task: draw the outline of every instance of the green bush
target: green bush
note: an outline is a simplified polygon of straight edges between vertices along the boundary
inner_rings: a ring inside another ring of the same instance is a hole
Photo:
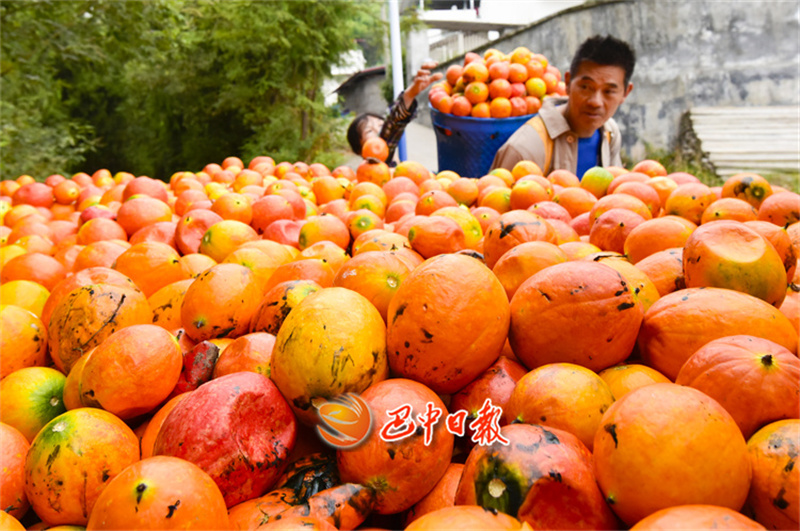
[[[0,120],[0,178],[14,178],[26,172],[41,180],[51,173],[91,172],[100,168],[167,179],[174,171],[201,169],[205,165],[235,154],[246,161],[257,155],[270,155],[278,160],[338,163],[344,143],[341,132],[343,119],[323,105],[322,83],[342,53],[355,47],[358,36],[374,45],[381,39],[364,39],[365,32],[380,32],[384,27],[368,22],[380,10],[364,8],[360,2],[345,0],[320,2],[302,1],[149,0],[145,2],[43,0],[35,2],[0,2],[2,98]]]

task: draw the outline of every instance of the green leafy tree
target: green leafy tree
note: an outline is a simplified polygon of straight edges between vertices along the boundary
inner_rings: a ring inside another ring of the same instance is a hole
[[[331,165],[339,162],[337,152],[344,143],[341,133],[342,119],[323,105],[322,83],[343,52],[356,46],[356,36],[364,33],[364,13],[374,11],[373,5],[347,0],[319,2],[301,1],[150,0],[146,2],[94,1],[0,2],[0,30],[2,34],[0,141],[0,176],[11,179],[24,172],[40,178],[55,172],[66,174],[103,168],[167,178],[173,171],[201,169],[204,165],[234,154],[246,159],[267,153],[278,160],[318,161]]]
[[[45,5],[38,3],[4,2],[0,6],[0,85],[0,149],[2,153],[0,160],[0,174],[10,178],[26,172],[37,174],[60,169],[79,161],[93,146],[93,130],[90,124],[73,120],[63,102],[68,89],[67,84],[59,78],[57,59],[65,51],[60,37],[70,32],[70,26],[63,22],[69,19],[73,7],[66,3],[56,3],[48,17],[43,17]]]
[[[388,26],[384,19],[385,2],[363,2],[351,21],[354,37],[363,52],[367,68],[384,64],[387,38]]]

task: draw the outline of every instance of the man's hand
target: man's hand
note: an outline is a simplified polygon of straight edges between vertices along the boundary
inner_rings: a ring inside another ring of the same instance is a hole
[[[414,78],[412,84],[403,92],[403,97],[406,108],[409,108],[418,94],[430,85],[444,77],[442,73],[431,74],[431,70],[438,66],[438,62],[434,61],[426,61],[421,66]]]

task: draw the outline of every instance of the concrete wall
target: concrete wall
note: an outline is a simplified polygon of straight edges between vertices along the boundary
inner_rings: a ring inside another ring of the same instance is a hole
[[[386,112],[388,105],[381,92],[380,84],[384,81],[385,77],[384,73],[367,76],[339,91],[342,102],[342,109],[343,113],[352,112],[356,115],[363,113],[369,112],[382,115]]]
[[[633,76],[634,90],[615,116],[622,129],[624,152],[635,161],[644,157],[646,143],[656,148],[673,149],[676,143],[681,115],[692,106],[731,106],[798,105],[800,98],[800,5],[797,1],[634,0],[601,0],[569,9],[475,50],[480,53],[490,46],[508,52],[519,46],[525,46],[537,53],[542,53],[563,72],[567,70],[573,53],[584,39],[595,34],[611,34],[630,43],[637,53],[637,65]],[[445,71],[450,62],[440,65],[440,71]]]

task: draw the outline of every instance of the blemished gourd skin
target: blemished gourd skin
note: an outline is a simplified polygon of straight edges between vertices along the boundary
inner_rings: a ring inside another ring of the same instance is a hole
[[[221,490],[228,507],[263,494],[274,485],[287,463],[288,456],[295,444],[297,428],[294,414],[276,386],[268,377],[252,372],[239,372],[214,379],[199,387],[178,403],[165,420],[155,440],[153,451],[154,455],[169,455],[187,460],[195,464],[212,477]]]
[[[739,221],[721,220],[703,224],[695,230],[684,245],[683,262],[686,283],[687,287],[715,287],[735,290],[755,296],[778,308],[786,295],[787,278],[783,260],[771,243],[758,233]]]
[[[718,505],[739,511],[744,504],[752,475],[745,440],[731,415],[716,401],[696,389],[671,383],[656,383],[628,392],[607,410],[595,435],[592,458],[598,485],[614,511],[626,524],[631,525],[658,510],[677,505],[700,504]]]
[[[501,214],[489,227],[485,234],[483,252],[488,267],[492,268],[504,253],[520,243],[528,241],[545,241],[554,244],[558,243],[556,233],[545,219],[531,212],[525,211],[512,211]]]
[[[140,458],[139,440],[132,430],[119,418],[104,410],[93,408],[79,408],[65,413],[53,419],[41,430],[32,443],[26,459],[26,493],[33,509],[39,517],[53,524],[85,525],[99,496],[111,479]]]
[[[308,426],[316,425],[318,418],[316,404],[320,399],[328,400],[347,392],[360,393],[373,384],[387,378],[389,370],[386,355],[386,333],[383,319],[377,309],[363,296],[346,288],[330,287],[309,295],[291,311],[278,332],[271,361],[271,377],[286,398],[300,421]]]
[[[712,340],[731,335],[744,334],[768,339],[783,346],[793,352],[797,352],[798,334],[792,323],[779,310],[762,300],[747,294],[722,288],[687,288],[663,296],[646,312],[639,335],[638,342],[643,361],[674,381],[682,365],[698,348]]]
[[[530,524],[533,528],[552,529],[618,529],[619,522],[603,498],[592,471],[591,454],[578,438],[562,430],[531,424],[512,424],[503,427],[500,433],[510,444],[504,445],[498,441],[486,446],[474,446],[467,459],[455,498],[456,505],[478,505],[503,512]]]
[[[747,506],[753,512],[755,520],[762,524],[768,529],[796,529],[800,521],[800,506],[796,501],[800,496],[800,471],[796,462],[800,437],[800,419],[786,419],[769,424],[754,434],[748,442],[748,454],[753,470],[753,476]]]
[[[81,355],[98,345],[106,338],[116,331],[131,325],[152,323],[153,316],[145,295],[137,288],[127,288],[116,285],[104,284],[90,284],[73,290],[58,302],[47,325],[49,337],[49,349],[51,357],[58,368],[67,374]]]
[[[679,528],[702,529],[720,529],[743,530],[748,529],[763,530],[764,526],[741,513],[728,508],[709,505],[682,505],[661,510],[641,520],[631,527],[631,531],[665,531]]]
[[[448,414],[448,410],[436,393],[421,383],[403,378],[392,378],[373,385],[360,395],[372,413],[372,432],[363,443],[352,449],[337,450],[337,463],[342,482],[353,482],[368,487],[376,493],[374,511],[378,514],[394,514],[410,508],[432,490],[445,473],[451,461],[454,444],[454,435],[446,429],[444,420]],[[413,432],[398,440],[385,440],[383,432],[385,427],[391,435],[390,423],[397,419],[388,413],[406,405],[410,406],[411,419],[427,413],[429,403],[434,408],[440,410],[441,416],[428,434],[421,424],[417,423]]]
[[[389,362],[392,373],[422,382],[436,392],[446,394],[457,392],[490,367],[500,355],[506,339],[510,314],[508,299],[500,282],[484,264],[475,258],[461,254],[448,254],[431,258],[407,276],[390,303],[388,311],[387,343]]]
[[[682,367],[676,379],[676,384],[692,386],[718,401],[733,417],[746,439],[766,424],[786,418],[797,418],[800,413],[800,359],[793,353],[771,341],[757,337],[740,335],[722,338],[709,342],[692,355]]]
[[[254,295],[260,287],[256,278],[252,271],[246,267],[238,264],[223,263],[211,267],[197,277],[187,290],[181,308],[181,321],[188,336],[196,342],[220,338],[235,338],[247,332],[252,318],[256,311],[261,299]]]
[[[166,456],[154,456],[135,463],[117,476],[101,494],[89,519],[87,530],[110,530],[133,529],[144,530],[171,529],[212,530],[230,528],[227,510],[222,494],[212,478],[197,466],[185,460]]]
[[[522,364],[531,369],[550,363],[561,362],[573,363],[597,372],[628,358],[634,347],[643,312],[642,307],[625,278],[609,266],[592,261],[581,260],[554,265],[535,274],[520,286],[511,302],[511,323],[509,341],[512,349]]]

